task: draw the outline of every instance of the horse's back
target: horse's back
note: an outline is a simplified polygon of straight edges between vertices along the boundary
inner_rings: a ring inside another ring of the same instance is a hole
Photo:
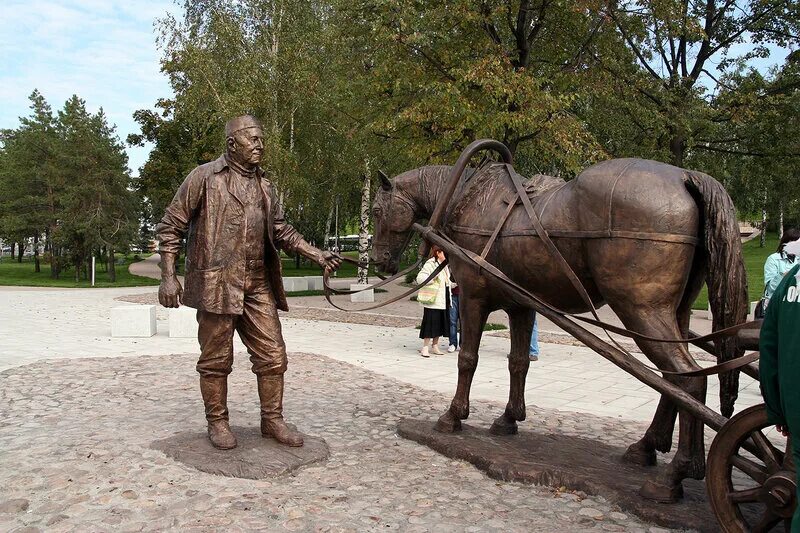
[[[687,171],[678,167],[655,161],[631,158],[603,161],[586,169],[572,182],[572,187],[581,229],[587,231],[631,232],[686,236],[696,236],[699,228],[699,211],[696,203],[684,185],[684,176]]]

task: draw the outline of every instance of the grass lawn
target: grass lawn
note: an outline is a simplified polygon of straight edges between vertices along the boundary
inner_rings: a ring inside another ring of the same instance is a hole
[[[22,263],[18,263],[10,257],[4,256],[0,261],[0,285],[11,286],[61,287],[72,288],[88,288],[92,286],[90,280],[83,280],[76,282],[74,278],[74,266],[65,272],[62,272],[59,279],[50,279],[50,265],[42,262],[39,273],[34,272],[34,263],[33,258],[25,257]],[[130,275],[127,267],[134,261],[133,256],[119,256],[118,259],[124,259],[124,264],[116,264],[116,282],[109,282],[108,273],[103,271],[103,265],[97,265],[95,287],[125,287],[159,285],[159,280]]]
[[[749,297],[749,301],[756,301],[760,299],[763,293],[764,285],[763,267],[767,257],[775,251],[779,241],[777,233],[767,233],[765,246],[763,248],[759,246],[760,239],[756,238],[748,242],[743,244],[743,255],[747,276]],[[708,308],[708,299],[707,288],[704,286],[693,306],[694,309],[700,309],[704,310]]]

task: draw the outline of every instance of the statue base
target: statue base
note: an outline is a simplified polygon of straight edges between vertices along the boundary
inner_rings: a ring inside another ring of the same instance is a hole
[[[179,433],[169,438],[153,442],[151,448],[158,450],[176,461],[206,473],[222,476],[251,479],[269,479],[285,475],[305,466],[327,460],[329,456],[328,444],[321,438],[304,435],[304,445],[300,447],[290,447],[279,444],[274,438],[262,438],[259,427],[232,427],[239,445],[231,450],[219,450],[212,446],[205,432],[187,432]]]
[[[398,423],[398,434],[404,438],[418,442],[448,457],[468,461],[494,479],[526,483],[583,492],[602,497],[643,520],[671,528],[718,531],[715,517],[707,501],[704,481],[684,480],[684,499],[675,504],[662,504],[644,499],[638,493],[640,486],[656,469],[631,465],[620,461],[625,449],[605,444],[595,440],[556,434],[543,434],[521,431],[516,435],[504,436],[491,435],[488,430],[463,425],[461,432],[441,433],[434,430],[435,421],[404,419]]]

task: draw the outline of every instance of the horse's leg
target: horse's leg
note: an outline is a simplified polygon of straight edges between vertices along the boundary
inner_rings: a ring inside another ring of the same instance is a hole
[[[674,427],[678,412],[677,406],[666,395],[661,395],[653,420],[642,439],[629,446],[623,457],[624,461],[643,466],[651,466],[656,464],[656,450],[665,453],[671,450]],[[688,338],[691,307],[702,288],[705,281],[706,265],[705,257],[701,254],[695,254],[689,279],[677,311],[677,317],[678,327],[682,338]],[[667,375],[666,379],[677,385],[676,381]]]
[[[462,342],[458,357],[458,375],[457,390],[449,408],[438,420],[435,429],[441,432],[453,432],[461,429],[461,420],[467,419],[469,412],[469,399],[470,389],[478,361],[478,352],[483,329],[488,318],[488,306],[485,301],[470,295],[466,286],[462,284],[460,307],[462,331]]]
[[[654,466],[657,462],[656,451],[667,452],[671,450],[672,437],[678,412],[676,406],[668,397],[661,395],[653,420],[642,438],[628,447],[622,458],[626,462],[642,466]]]
[[[518,430],[517,421],[525,421],[526,409],[524,395],[526,378],[530,363],[529,356],[530,341],[533,324],[531,309],[518,309],[513,311],[507,311],[509,318],[511,342],[511,346],[508,363],[510,378],[509,400],[504,412],[493,423],[489,432],[496,435],[507,435],[516,434]]]
[[[705,473],[705,449],[703,441],[703,424],[688,412],[679,411],[679,435],[678,448],[672,462],[642,486],[640,494],[650,499],[662,502],[674,502],[683,495],[681,481],[687,477],[702,479]],[[677,338],[681,333],[676,319],[670,309],[640,308],[618,312],[619,317],[629,329],[657,338]],[[637,342],[647,357],[661,369],[673,371],[687,371],[699,368],[694,361],[685,345],[641,341]],[[706,378],[702,377],[690,378],[671,376],[666,378],[677,385],[702,403],[705,403],[706,385]],[[656,433],[650,434],[654,442],[666,440],[667,433],[660,434]],[[654,432],[664,428],[655,427]]]

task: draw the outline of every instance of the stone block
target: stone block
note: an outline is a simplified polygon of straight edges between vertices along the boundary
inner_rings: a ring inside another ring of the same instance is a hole
[[[168,321],[169,327],[169,338],[197,338],[198,330],[198,325],[196,316],[197,310],[193,308],[185,306],[177,308],[170,308]]]
[[[284,277],[283,280],[284,289],[287,293],[291,292],[295,292],[304,291],[308,290],[308,283],[306,279],[302,277]]]
[[[156,305],[127,305],[111,308],[111,337],[150,337],[156,334]]]
[[[306,278],[308,285],[308,290],[323,290],[323,276],[307,276]]]
[[[358,303],[371,303],[375,301],[374,294],[374,290],[368,287],[372,286],[369,284],[350,284],[349,288],[351,291],[356,290],[361,291],[350,295],[351,302]]]

